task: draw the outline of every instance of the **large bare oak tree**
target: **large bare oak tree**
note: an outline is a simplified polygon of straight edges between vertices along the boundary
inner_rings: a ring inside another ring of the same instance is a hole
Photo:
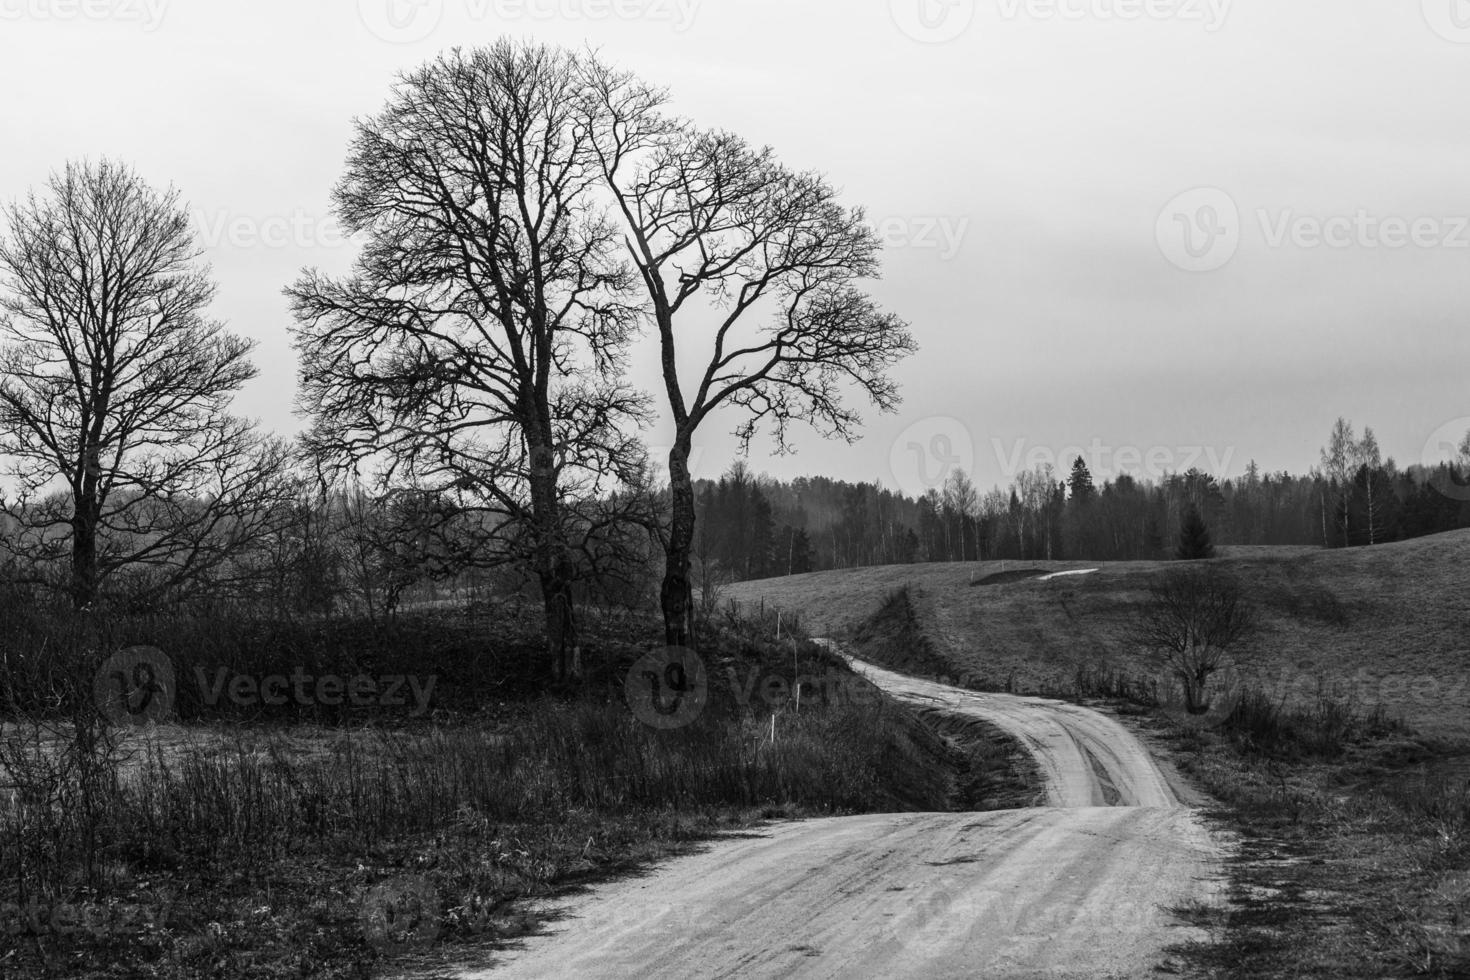
[[[283,446],[257,438],[250,424],[227,414],[232,395],[256,373],[248,358],[252,345],[206,315],[215,291],[176,191],[157,191],[124,165],[105,161],[69,164],[49,180],[48,194],[32,195],[4,209],[9,231],[0,242],[0,453],[7,461],[8,484],[3,504],[12,546],[34,567],[68,564],[71,599],[79,609],[94,602],[104,581],[127,569],[136,590],[151,594],[205,576],[248,540],[269,517],[272,496],[285,491]]]
[[[303,407],[314,421],[309,443],[318,456],[358,465],[375,457],[388,461],[379,471],[412,485],[477,495],[496,515],[496,525],[535,570],[544,602],[551,665],[559,675],[569,672],[576,644],[572,589],[577,573],[569,498],[594,499],[635,476],[643,454],[627,430],[644,413],[643,399],[617,381],[636,312],[625,300],[631,277],[614,229],[595,208],[590,192],[602,179],[591,134],[584,125],[581,74],[575,57],[552,48],[502,41],[491,48],[451,52],[403,77],[383,112],[359,122],[346,173],[336,191],[337,212],[347,228],[362,237],[363,249],[350,276],[338,281],[310,271],[293,288]]]

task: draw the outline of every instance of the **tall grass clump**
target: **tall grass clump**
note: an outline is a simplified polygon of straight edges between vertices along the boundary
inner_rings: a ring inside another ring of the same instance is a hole
[[[1366,708],[1350,698],[1340,696],[1324,683],[1319,685],[1315,697],[1305,704],[1290,703],[1259,686],[1247,685],[1241,690],[1233,711],[1226,719],[1221,730],[1241,749],[1250,754],[1281,759],[1334,759],[1340,757],[1349,745],[1403,730],[1402,724],[1389,716],[1381,706]]]

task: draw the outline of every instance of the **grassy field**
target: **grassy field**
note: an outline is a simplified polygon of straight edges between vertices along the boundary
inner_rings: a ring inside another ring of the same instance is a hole
[[[1262,615],[1262,631],[1241,654],[1241,669],[1293,704],[1313,701],[1322,682],[1359,705],[1382,705],[1427,735],[1470,741],[1470,590],[1465,587],[1465,568],[1470,565],[1470,530],[1367,549],[1337,550],[1251,548],[1229,549],[1215,562],[1237,574]],[[799,611],[812,631],[849,638],[895,588],[908,585],[941,655],[980,686],[1033,692],[1069,690],[1078,669],[1120,669],[1137,677],[1155,674],[1158,666],[1127,640],[1127,626],[1146,595],[1150,579],[1170,566],[1165,563],[980,563],[853,568],[728,586],[724,595],[741,603]],[[1044,580],[1016,574],[1031,568],[1045,573],[1092,568],[1097,573]]]

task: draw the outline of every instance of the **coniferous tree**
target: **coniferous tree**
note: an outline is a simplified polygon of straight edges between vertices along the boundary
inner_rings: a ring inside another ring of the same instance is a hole
[[[1085,503],[1091,501],[1096,495],[1096,490],[1091,473],[1082,457],[1078,456],[1074,462],[1069,480],[1070,498],[1079,503]]]
[[[1216,553],[1206,524],[1197,507],[1191,506],[1185,513],[1176,550],[1176,559],[1184,561],[1190,561],[1214,558]]]

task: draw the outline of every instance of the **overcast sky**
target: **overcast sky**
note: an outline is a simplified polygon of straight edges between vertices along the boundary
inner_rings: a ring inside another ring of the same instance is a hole
[[[503,34],[600,49],[607,58],[671,87],[680,113],[772,146],[792,166],[821,169],[871,216],[890,244],[876,296],[911,321],[922,351],[899,369],[906,400],[897,416],[867,415],[866,437],[852,447],[797,433],[798,454],[778,459],[758,445],[751,465],[780,478],[814,472],[919,491],[944,460],[970,466],[982,487],[1010,481],[1014,468],[1083,449],[1101,471],[1200,468],[1236,476],[1253,457],[1266,469],[1306,470],[1339,414],[1374,427],[1384,450],[1406,464],[1470,424],[1470,178],[1470,1],[1446,0],[757,0],[0,0],[0,196],[11,200],[70,157],[109,155],[129,162],[156,184],[175,183],[189,203],[221,288],[215,314],[258,342],[261,377],[239,399],[240,412],[293,432],[294,364],[281,289],[306,265],[345,271],[352,255],[331,227],[327,196],[342,166],[353,117],[380,109],[393,76],[450,46],[487,43]],[[717,476],[735,451],[727,418],[706,432],[696,475]],[[658,380],[646,347],[635,378],[651,390]]]

